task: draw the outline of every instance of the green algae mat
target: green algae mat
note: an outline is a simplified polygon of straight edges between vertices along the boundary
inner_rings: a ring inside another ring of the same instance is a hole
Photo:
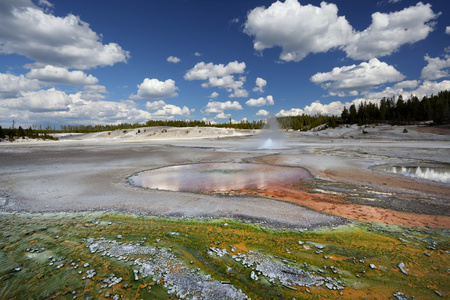
[[[391,226],[374,223],[356,223],[339,227],[299,232],[276,230],[231,220],[175,220],[107,213],[49,214],[4,214],[0,215],[0,299],[236,299],[414,299],[450,298],[450,231],[445,229]]]

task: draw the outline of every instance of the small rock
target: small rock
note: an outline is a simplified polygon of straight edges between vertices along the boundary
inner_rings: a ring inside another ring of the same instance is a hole
[[[85,268],[89,266],[89,263],[85,263],[83,266],[84,268],[85,266]]]
[[[123,238],[122,235],[118,235],[117,238],[118,239],[122,239]]]
[[[435,292],[438,296],[443,297],[442,293],[440,293],[440,292],[436,290]]]
[[[258,279],[258,277],[254,271],[252,271],[250,275],[250,278],[253,280],[257,281]]]
[[[431,256],[430,253],[426,252],[423,254],[429,257]]]
[[[408,275],[407,271],[405,269],[405,265],[402,261],[401,263],[399,263],[398,267],[403,274]]]
[[[369,265],[371,269],[377,269],[377,267],[373,264],[371,264]]]

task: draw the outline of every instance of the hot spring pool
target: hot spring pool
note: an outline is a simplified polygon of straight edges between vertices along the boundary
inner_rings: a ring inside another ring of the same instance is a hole
[[[206,164],[196,164],[172,166],[141,172],[129,178],[130,183],[136,186],[147,188],[174,191],[215,192],[222,192],[247,188],[262,188],[274,185],[281,185],[294,184],[305,178],[310,178],[309,173],[304,169],[257,164],[235,163],[210,163]]]
[[[442,167],[420,166],[399,166],[386,165],[382,166],[378,166],[374,168],[379,171],[388,172],[405,176],[417,178],[439,182],[446,183],[450,183],[450,167]]]

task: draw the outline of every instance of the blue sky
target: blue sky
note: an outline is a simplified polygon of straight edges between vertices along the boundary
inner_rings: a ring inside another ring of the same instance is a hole
[[[403,0],[338,0],[330,2],[313,1],[193,0],[135,1],[111,0],[0,0],[0,126],[9,127],[13,120],[19,125],[101,124],[145,122],[150,119],[195,119],[221,123],[265,119],[267,115],[340,114],[344,106],[363,101],[378,101],[383,97],[416,95],[421,97],[450,88],[450,1],[434,0],[422,2]]]

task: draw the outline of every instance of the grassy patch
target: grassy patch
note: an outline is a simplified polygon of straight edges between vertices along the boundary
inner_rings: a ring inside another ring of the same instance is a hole
[[[133,261],[89,252],[87,240],[103,238],[125,244],[138,242],[141,247],[158,247],[168,249],[183,264],[192,269],[199,268],[201,274],[209,274],[213,280],[229,283],[253,299],[286,298],[302,298],[307,297],[331,299],[339,296],[338,291],[330,290],[324,286],[288,288],[276,282],[270,282],[262,275],[256,281],[250,278],[252,269],[236,261],[232,256],[241,253],[257,252],[297,269],[306,270],[315,276],[332,277],[347,284],[341,292],[344,297],[387,299],[398,291],[424,300],[436,296],[435,290],[448,297],[450,293],[449,283],[450,240],[448,230],[443,230],[380,225],[372,223],[357,223],[350,226],[304,232],[272,230],[231,220],[214,220],[208,221],[192,220],[184,221],[133,216],[120,214],[94,213],[84,214],[0,214],[0,298],[66,298],[81,297],[94,298],[119,295],[126,299],[150,298],[155,299],[177,299],[176,295],[169,295],[162,281],[151,276],[135,280]],[[113,273],[121,282],[109,287],[105,282]],[[227,256],[211,255],[210,248],[227,250]],[[398,267],[400,262],[405,264],[406,276]],[[90,278],[88,270],[95,270],[95,275]]]

